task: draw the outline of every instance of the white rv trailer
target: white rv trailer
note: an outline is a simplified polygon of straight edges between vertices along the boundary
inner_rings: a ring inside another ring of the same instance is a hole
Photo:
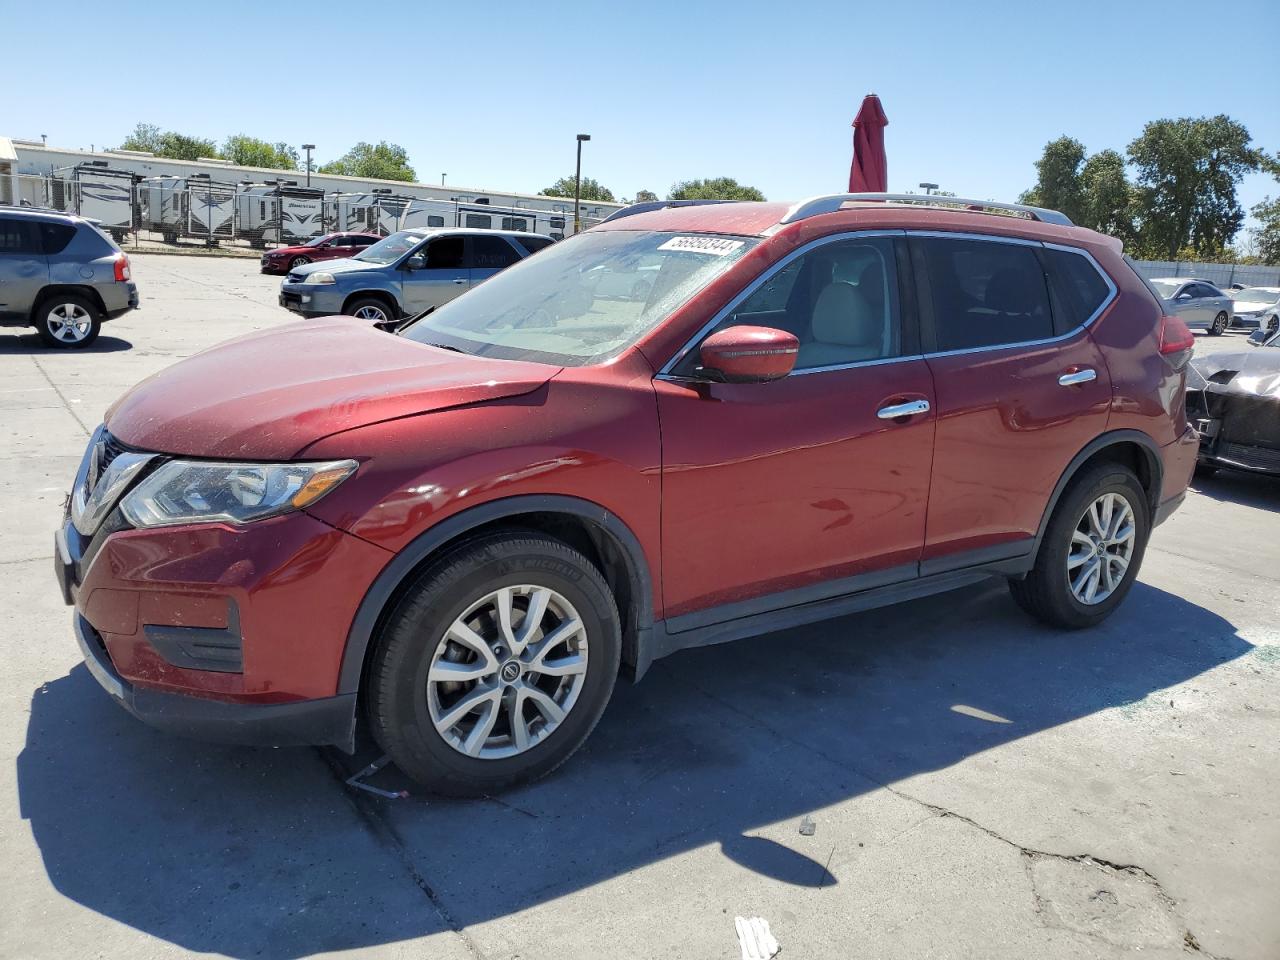
[[[387,235],[399,229],[402,216],[415,198],[392,194],[388,188],[367,193],[335,193],[329,197],[329,228],[334,231],[359,231]]]
[[[119,241],[135,227],[135,206],[134,185],[140,178],[132,172],[110,168],[105,161],[90,161],[54,170],[51,182],[51,206],[96,220]]]
[[[278,183],[274,181],[259,183],[244,180],[238,187],[235,200],[236,216],[236,236],[247,241],[255,248],[265,247],[267,243],[278,243],[280,239],[280,204]]]
[[[194,174],[190,177],[157,177],[144,179],[137,188],[140,229],[161,233],[166,243],[173,243],[182,236],[214,242],[233,239],[235,235],[235,185]]]
[[[411,202],[400,219],[399,228],[424,227],[471,227],[484,229],[511,230],[546,234],[558,240],[564,238],[567,229],[571,229],[571,218],[561,213],[524,207],[501,207],[483,203],[452,200],[418,199]]]
[[[328,232],[323,190],[297,186],[295,181],[282,181],[277,189],[280,212],[280,241],[286,244],[299,244]]]

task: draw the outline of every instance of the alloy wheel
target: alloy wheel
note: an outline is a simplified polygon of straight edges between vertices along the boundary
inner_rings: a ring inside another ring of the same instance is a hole
[[[588,638],[581,618],[567,599],[551,588],[533,585],[514,585],[491,591],[470,605],[448,626],[427,671],[425,696],[431,722],[444,741],[461,754],[478,759],[500,759],[525,753],[554,733],[571,713],[582,691],[588,667]]]
[[[1228,326],[1228,318],[1226,313],[1219,313],[1215,318],[1213,324],[1212,331],[1214,335],[1220,335],[1224,333]]]
[[[93,326],[93,320],[88,311],[77,303],[63,303],[53,307],[48,314],[46,323],[50,334],[58,341],[69,344],[82,343],[89,335]]]
[[[1094,605],[1103,602],[1121,585],[1134,553],[1136,528],[1133,507],[1123,495],[1108,492],[1098,497],[1084,511],[1073,532],[1066,562],[1066,573],[1072,594],[1081,604]]]
[[[378,322],[386,322],[389,318],[386,310],[378,306],[371,304],[366,304],[355,311],[353,315],[357,318]]]

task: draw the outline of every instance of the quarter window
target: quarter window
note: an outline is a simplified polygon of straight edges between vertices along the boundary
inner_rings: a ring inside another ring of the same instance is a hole
[[[1110,294],[1110,288],[1089,259],[1080,254],[1048,247],[1044,252],[1049,271],[1053,296],[1053,307],[1056,332],[1060,334],[1076,329],[1090,319],[1104,303]]]
[[[903,355],[898,302],[898,291],[893,242],[888,238],[874,237],[836,241],[818,247],[795,259],[772,275],[720,324],[720,328],[736,325],[755,325],[785,330],[794,334],[800,343],[795,370],[812,369],[885,359]]]
[[[43,246],[43,252],[47,255],[54,255],[62,253],[75,235],[77,229],[69,224],[49,222],[40,224],[40,233]]]
[[[932,296],[936,349],[940,351],[964,350],[1047,339],[1055,334],[1044,272],[1034,246],[993,241],[934,238],[921,239]]]

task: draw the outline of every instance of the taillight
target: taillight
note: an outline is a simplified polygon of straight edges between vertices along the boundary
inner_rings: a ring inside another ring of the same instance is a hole
[[[1195,340],[1193,333],[1180,318],[1173,316],[1162,316],[1159,337],[1159,352],[1166,356],[1189,352],[1194,348]]]
[[[118,253],[115,258],[114,263],[114,279],[118,282],[123,282],[131,279],[131,274],[129,262],[127,256],[123,253]]]

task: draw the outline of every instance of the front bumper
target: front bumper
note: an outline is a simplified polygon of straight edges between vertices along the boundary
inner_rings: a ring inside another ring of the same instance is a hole
[[[354,749],[354,724],[356,697],[354,693],[292,703],[254,705],[228,702],[164,692],[133,686],[116,671],[101,638],[84,616],[76,612],[74,619],[75,635],[88,671],[115,702],[148,725],[171,733],[203,740],[265,746],[338,745],[350,751]]]
[[[336,285],[322,285],[292,284],[287,282],[282,284],[279,296],[279,305],[292,312],[308,317],[329,316],[341,314],[345,295],[342,291],[336,289]]]
[[[1237,314],[1233,314],[1229,326],[1236,328],[1247,329],[1255,329],[1259,327],[1261,323],[1261,316],[1257,314],[1249,314],[1245,315]]]

